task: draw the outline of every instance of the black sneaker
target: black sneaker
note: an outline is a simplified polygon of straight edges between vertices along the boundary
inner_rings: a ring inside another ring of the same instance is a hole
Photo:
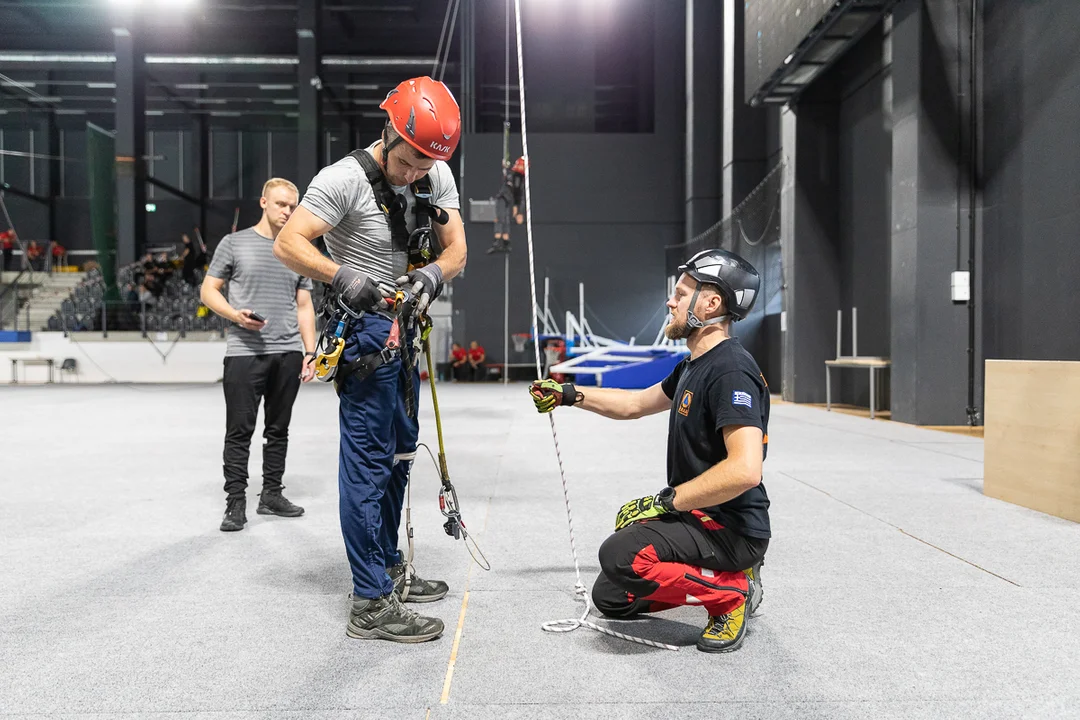
[[[359,639],[380,639],[404,643],[417,643],[432,640],[440,636],[445,628],[441,619],[421,616],[414,612],[405,608],[395,592],[375,599],[353,598],[347,630],[348,637]]]
[[[246,497],[239,497],[227,499],[227,507],[220,528],[222,532],[241,531],[246,523]]]
[[[447,583],[440,581],[431,581],[425,580],[416,575],[415,571],[410,571],[407,593],[406,589],[406,564],[403,562],[386,570],[394,584],[394,593],[405,602],[424,603],[437,601],[445,597],[449,589]]]
[[[263,515],[275,515],[285,517],[298,517],[304,514],[304,509],[292,503],[288,500],[279,492],[275,492],[267,493],[260,494],[260,502],[256,513]]]

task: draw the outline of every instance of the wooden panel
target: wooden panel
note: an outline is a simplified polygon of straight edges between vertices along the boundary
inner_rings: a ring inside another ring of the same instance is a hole
[[[985,366],[985,468],[984,493],[990,496],[1080,523],[1080,362],[988,360]]]

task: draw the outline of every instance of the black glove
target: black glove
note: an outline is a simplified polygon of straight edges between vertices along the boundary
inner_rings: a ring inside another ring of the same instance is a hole
[[[417,298],[416,313],[422,313],[426,310],[429,303],[437,297],[442,288],[443,275],[441,269],[437,264],[431,263],[399,277],[396,281],[397,285],[411,292]]]
[[[346,305],[356,311],[389,310],[390,306],[386,296],[393,294],[393,290],[387,287],[382,287],[361,271],[346,265],[342,265],[333,277],[331,285]]]

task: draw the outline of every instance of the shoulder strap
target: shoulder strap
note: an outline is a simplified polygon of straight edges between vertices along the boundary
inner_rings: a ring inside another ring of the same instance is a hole
[[[362,168],[372,189],[377,204],[387,217],[392,239],[393,249],[398,252],[407,251],[409,236],[405,221],[405,203],[403,198],[393,191],[381,169],[373,157],[365,149],[358,149],[351,152],[349,156],[354,158]]]

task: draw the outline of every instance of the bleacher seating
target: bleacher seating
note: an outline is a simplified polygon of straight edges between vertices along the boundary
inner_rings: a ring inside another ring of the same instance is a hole
[[[136,288],[143,281],[144,271],[141,261],[117,269],[117,285],[121,291],[121,300],[110,303],[105,319],[109,330],[128,330],[152,332],[167,331],[223,331],[225,324],[220,317],[212,314],[206,317],[199,317],[199,288],[184,281],[179,270],[170,268],[165,271],[160,293],[145,303],[131,301],[127,298],[128,288]],[[103,330],[102,311],[106,289],[101,271],[95,268],[89,271],[84,281],[74,288],[70,297],[64,300],[55,316],[49,319],[48,329],[74,331]]]

